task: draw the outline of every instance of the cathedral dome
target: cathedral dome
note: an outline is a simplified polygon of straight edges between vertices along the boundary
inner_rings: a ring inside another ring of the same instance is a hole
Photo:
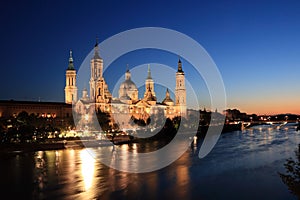
[[[119,90],[119,98],[126,96],[126,95],[130,97],[131,100],[136,101],[138,98],[138,91],[137,87],[133,81],[131,79],[131,74],[129,70],[127,70],[125,74],[125,81],[122,83],[121,84]]]
[[[135,84],[131,79],[131,74],[129,70],[127,70],[125,74],[125,80],[120,86],[120,90],[123,89],[127,89],[125,90],[129,91],[137,90],[137,88]]]
[[[124,88],[128,90],[136,90],[137,88],[137,87],[134,82],[130,79],[129,80],[125,80],[120,86],[120,90],[122,88]]]

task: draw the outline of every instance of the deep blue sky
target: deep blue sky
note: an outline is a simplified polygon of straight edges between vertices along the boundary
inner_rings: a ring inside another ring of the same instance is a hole
[[[263,114],[285,112],[300,113],[299,103],[300,99],[300,1],[134,1],[82,1],[78,3],[74,1],[47,1],[43,0],[31,1],[11,1],[5,0],[0,3],[0,12],[1,34],[0,40],[1,80],[0,99],[32,100],[53,101],[64,101],[65,72],[68,62],[69,48],[74,51],[75,67],[79,67],[82,61],[92,48],[95,42],[95,37],[98,36],[100,42],[120,32],[133,28],[153,26],[167,28],[182,32],[199,42],[211,56],[217,65],[223,77],[228,99],[228,107],[234,107],[249,113],[253,112]]]

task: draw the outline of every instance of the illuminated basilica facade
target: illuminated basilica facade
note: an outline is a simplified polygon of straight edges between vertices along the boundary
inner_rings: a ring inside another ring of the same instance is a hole
[[[98,111],[109,113],[112,123],[118,124],[118,126],[124,129],[129,129],[133,127],[132,119],[144,120],[146,122],[148,118],[156,115],[157,116],[171,119],[177,116],[186,117],[186,99],[185,76],[180,58],[178,62],[178,69],[176,73],[175,103],[171,98],[168,88],[166,91],[165,98],[161,103],[157,101],[154,84],[151,74],[150,66],[148,64],[148,72],[145,81],[145,92],[140,99],[138,89],[131,77],[131,73],[129,69],[125,72],[125,79],[119,88],[119,97],[113,97],[103,76],[103,59],[100,57],[98,43],[96,43],[94,49],[94,55],[90,62],[90,66],[89,95],[87,88],[83,89],[81,98],[77,98],[76,73],[73,63],[72,52],[70,52],[69,64],[66,73],[65,102],[69,104],[73,104],[73,111],[80,116],[77,129],[84,129],[84,126],[89,123],[95,110]]]

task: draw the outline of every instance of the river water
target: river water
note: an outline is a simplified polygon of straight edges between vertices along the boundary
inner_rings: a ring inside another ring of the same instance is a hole
[[[261,125],[246,130],[227,133],[222,135],[213,149],[204,159],[198,159],[198,152],[202,141],[192,145],[180,158],[170,165],[157,171],[146,173],[126,173],[107,167],[91,157],[89,152],[94,149],[72,149],[52,151],[42,151],[30,153],[12,154],[1,158],[0,171],[0,190],[2,195],[8,195],[10,199],[132,199],[252,199],[298,199],[288,191],[287,186],[281,180],[277,172],[285,172],[284,164],[287,158],[295,156],[294,152],[300,142],[300,131],[297,132],[294,124],[288,124],[281,127]],[[128,148],[127,143],[120,148]]]

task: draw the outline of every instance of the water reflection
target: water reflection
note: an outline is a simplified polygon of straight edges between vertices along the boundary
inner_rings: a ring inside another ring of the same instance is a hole
[[[45,152],[41,151],[39,151],[35,153],[35,166],[36,170],[35,171],[35,183],[37,187],[36,189],[37,191],[35,192],[42,191],[44,188],[45,184],[47,181],[47,172],[46,167],[47,169],[47,163],[45,161],[44,156]]]
[[[178,191],[176,195],[177,195],[177,198],[182,199],[190,199],[189,189],[190,185],[190,170],[189,172],[190,164],[191,164],[190,161],[188,154],[184,154],[179,160],[180,161],[180,165],[176,168],[176,188],[175,186],[176,191]]]
[[[209,155],[203,159],[198,159],[198,152],[202,140],[198,138],[192,138],[193,142],[188,150],[180,158],[170,165],[157,171],[139,174],[121,172],[103,165],[97,158],[109,151],[111,161],[127,168],[134,168],[141,164],[139,160],[129,161],[129,156],[126,152],[131,152],[130,156],[153,149],[150,143],[143,144],[121,145],[112,150],[112,147],[69,150],[47,151],[39,151],[31,155],[14,157],[11,162],[5,162],[0,164],[14,167],[5,167],[8,174],[17,174],[23,185],[35,185],[31,188],[26,188],[32,196],[28,199],[150,199],[198,199],[202,197],[206,199],[221,199],[225,196],[229,198],[240,199],[247,199],[266,198],[289,199],[293,198],[277,174],[281,170],[286,158],[294,154],[294,147],[300,143],[300,134],[291,126],[286,130],[284,126],[279,129],[262,126],[238,132],[223,134],[215,147]],[[31,178],[24,174],[24,159],[35,164],[26,168]],[[19,183],[12,183],[16,187],[23,189]],[[159,158],[152,158],[151,162],[155,161],[159,162]]]
[[[81,165],[81,169],[82,177],[84,184],[85,191],[89,190],[91,187],[93,183],[95,170],[95,160],[89,152],[85,149],[84,149],[80,151]]]

